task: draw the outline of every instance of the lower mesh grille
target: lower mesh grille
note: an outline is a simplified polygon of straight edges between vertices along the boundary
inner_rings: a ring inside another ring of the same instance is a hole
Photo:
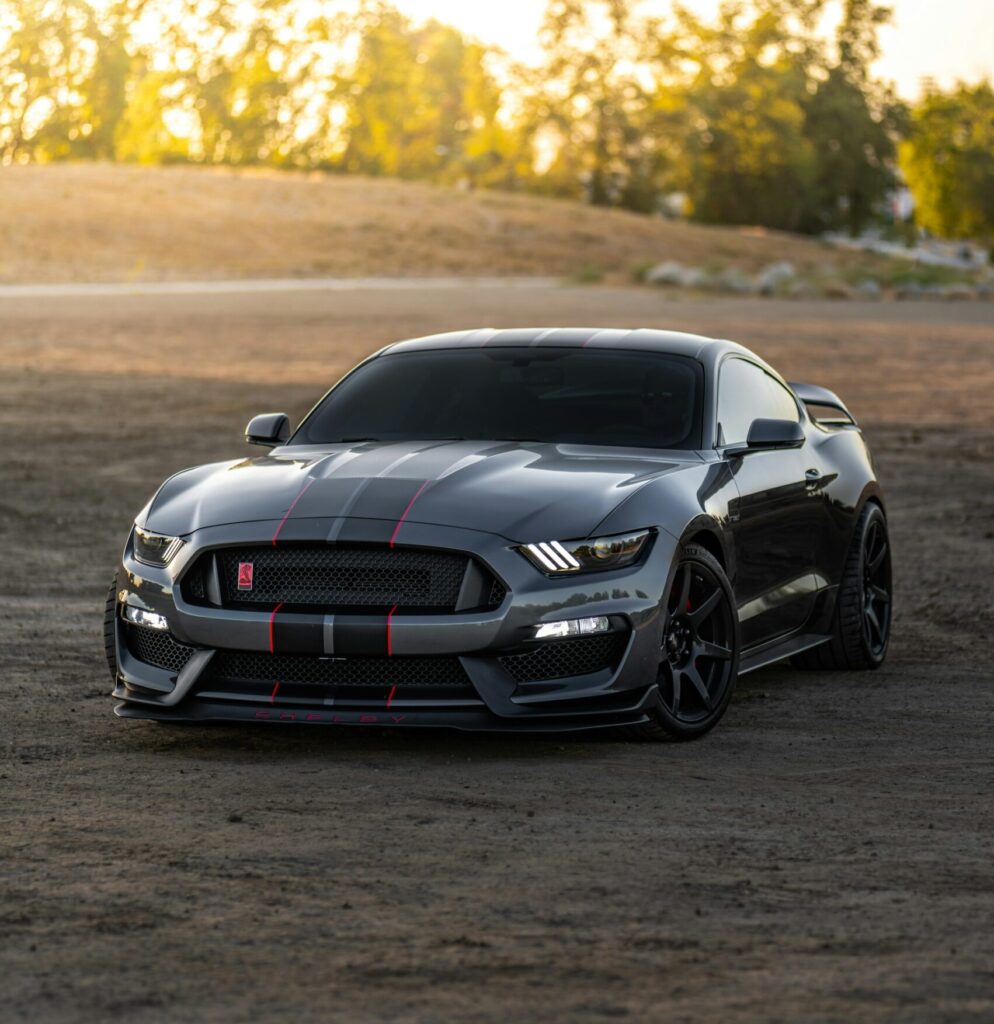
[[[178,643],[169,632],[136,625],[128,623],[126,627],[126,640],[129,651],[134,657],[143,662],[178,674],[185,666],[194,652],[194,648]]]
[[[311,656],[277,655],[221,650],[213,657],[209,668],[211,682],[296,683],[322,686],[383,687],[472,687],[458,657],[375,657],[321,658]]]
[[[538,681],[584,675],[615,667],[618,663],[625,648],[626,636],[620,632],[598,636],[578,638],[571,640],[554,640],[537,646],[532,650],[523,653],[501,657],[500,663],[516,682]]]

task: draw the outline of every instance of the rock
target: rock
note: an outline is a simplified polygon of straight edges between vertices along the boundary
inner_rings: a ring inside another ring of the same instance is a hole
[[[659,286],[691,288],[704,288],[709,286],[710,281],[706,272],[700,268],[692,267],[686,267],[675,261],[666,261],[651,268],[644,276],[644,280],[648,283]]]
[[[794,265],[788,261],[779,261],[765,267],[757,276],[755,283],[759,292],[764,295],[774,295],[796,276],[796,271]]]
[[[684,269],[680,282],[683,287],[690,288],[704,288],[708,286],[709,280],[707,273],[699,268],[689,267]]]
[[[895,294],[899,300],[909,300],[920,299],[923,295],[923,288],[918,282],[912,281],[901,283],[897,286]]]
[[[943,297],[948,301],[971,301],[977,299],[977,293],[975,289],[964,283],[954,283],[943,288]]]
[[[684,267],[676,261],[666,261],[651,268],[647,271],[644,278],[647,283],[659,286],[682,286],[684,272]]]
[[[709,286],[714,291],[743,295],[756,293],[756,285],[754,281],[742,272],[734,268],[727,268],[710,277]]]
[[[846,300],[850,300],[856,298],[856,291],[847,283],[839,279],[830,279],[822,285],[822,293],[824,297],[831,299]]]
[[[867,279],[858,284],[856,290],[860,297],[869,300],[876,301],[882,299],[882,290],[879,284],[875,280]]]

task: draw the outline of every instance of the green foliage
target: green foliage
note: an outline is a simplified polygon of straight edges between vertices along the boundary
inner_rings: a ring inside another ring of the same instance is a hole
[[[548,5],[541,35],[546,57],[533,93],[530,114],[534,130],[555,154],[539,178],[544,191],[575,197],[584,196],[594,205],[618,205],[645,212],[655,209],[657,191],[667,164],[664,139],[654,130],[651,87],[639,72],[647,42],[646,25],[634,17],[630,0],[553,0]]]
[[[694,219],[814,232],[832,228],[858,232],[876,218],[894,181],[897,140],[908,130],[901,163],[920,204],[920,223],[942,234],[992,235],[993,96],[989,86],[927,96],[912,118],[869,73],[889,11],[874,0],[840,0],[843,14],[832,46],[815,29],[829,0],[723,0],[715,19],[701,19],[678,4],[666,18],[643,13],[637,0],[548,0],[540,38],[544,56],[537,67],[517,67],[502,54],[437,21],[415,24],[380,0],[228,0],[0,0],[0,162],[90,159],[314,168],[544,193],[653,213],[677,196]]]
[[[962,84],[948,94],[930,91],[912,115],[909,137],[901,148],[901,166],[917,202],[916,218],[923,227],[943,236],[957,238],[973,237],[994,241],[994,90],[988,82],[984,82],[972,88]]]
[[[365,13],[358,56],[351,74],[341,79],[347,143],[341,165],[345,171],[486,185],[506,182],[506,171],[514,162],[516,143],[514,133],[498,121],[502,95],[486,65],[488,51],[478,43],[468,41],[452,27],[432,21],[416,29],[399,13],[385,6]]]
[[[877,31],[888,19],[891,12],[869,0],[846,0],[837,35],[837,59],[806,104],[806,133],[818,155],[808,230],[847,228],[855,236],[872,220],[878,204],[895,183],[896,140],[906,113],[890,91],[871,81],[870,66],[879,55]]]
[[[805,132],[818,154],[806,227],[812,230],[847,228],[854,236],[870,223],[880,201],[894,185],[895,137],[902,109],[888,96],[876,107],[865,89],[847,73],[844,65],[833,67],[805,106]]]
[[[685,103],[693,113],[683,188],[690,197],[695,218],[714,223],[750,223],[795,230],[803,225],[809,193],[815,174],[815,153],[804,131],[808,56],[802,45],[796,52],[790,24],[774,7],[763,7],[745,17],[739,5],[724,4],[717,27],[712,29],[683,12],[678,30],[683,61],[694,67],[693,77],[684,87]]]

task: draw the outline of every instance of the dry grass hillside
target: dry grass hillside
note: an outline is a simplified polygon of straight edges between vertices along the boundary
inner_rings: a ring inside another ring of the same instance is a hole
[[[586,278],[628,278],[636,268],[664,260],[753,272],[773,260],[788,259],[803,271],[854,266],[868,258],[833,252],[813,240],[754,229],[709,228],[542,198],[486,192],[470,193],[395,180],[183,167],[156,168],[84,164],[0,167],[0,282],[127,281],[131,280],[384,275],[544,275]]]

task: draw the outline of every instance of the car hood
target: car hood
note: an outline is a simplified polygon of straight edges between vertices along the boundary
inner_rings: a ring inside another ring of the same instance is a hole
[[[144,523],[148,529],[170,535],[183,535],[202,528],[249,521],[343,517],[415,522],[472,529],[497,534],[519,543],[552,538],[568,539],[588,536],[609,513],[649,481],[701,462],[693,453],[663,453],[647,450],[530,443],[459,442],[369,443],[323,447],[284,447],[262,457],[198,467],[175,475],[162,486],[148,508]]]

